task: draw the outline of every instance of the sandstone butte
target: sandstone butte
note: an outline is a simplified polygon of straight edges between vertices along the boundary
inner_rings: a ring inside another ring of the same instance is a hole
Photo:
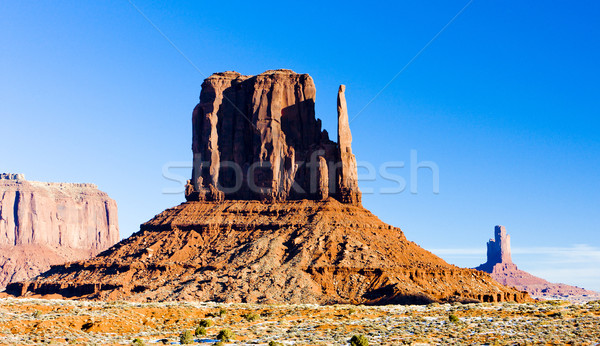
[[[486,273],[451,265],[407,239],[399,228],[385,224],[361,205],[361,194],[358,188],[356,162],[351,147],[351,136],[343,85],[338,92],[338,142],[331,140],[315,115],[315,86],[312,77],[287,70],[271,70],[255,76],[244,76],[234,72],[215,73],[203,81],[199,102],[192,114],[194,168],[186,189],[186,202],[161,213],[142,225],[139,231],[92,259],[56,266],[34,279],[9,285],[6,291],[15,296],[47,296],[109,300],[154,301],[187,300],[260,303],[379,304],[398,303],[526,301],[530,299],[526,293],[499,284]]]
[[[528,293],[533,296],[542,298],[547,297],[555,298],[560,297],[567,298],[571,297],[578,301],[577,298],[588,297],[592,299],[596,299],[600,298],[600,293],[573,286],[560,283],[552,283],[531,274],[520,269],[512,261],[510,240],[510,236],[506,231],[505,226],[497,225],[494,230],[494,239],[490,239],[487,244],[487,261],[476,268],[474,268],[491,274],[492,278],[501,284],[509,286]]]
[[[99,191],[94,184],[51,183],[27,181],[22,174],[1,173],[0,178],[0,288],[4,287],[10,282],[28,279],[48,270],[50,266],[91,257],[115,244],[119,239],[117,208],[116,202],[108,197],[106,193]]]

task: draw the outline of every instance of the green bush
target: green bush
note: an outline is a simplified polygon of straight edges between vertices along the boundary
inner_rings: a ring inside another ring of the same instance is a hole
[[[208,319],[203,319],[199,321],[199,326],[207,328],[212,326],[212,321]]]
[[[227,314],[227,310],[223,308],[222,308],[218,311],[217,315],[220,317],[221,317]]]
[[[132,345],[137,346],[145,346],[145,343],[140,338],[136,338],[132,341]]]
[[[192,330],[186,330],[182,332],[180,336],[180,343],[183,344],[191,344],[194,342],[193,333],[190,331]]]
[[[362,335],[355,335],[351,338],[350,342],[351,346],[368,346],[369,344],[369,343],[366,337]]]
[[[220,331],[217,336],[217,339],[223,341],[230,341],[232,340],[234,335],[232,331],[229,329],[224,329]]]
[[[269,346],[285,346],[282,343],[273,341],[270,341],[268,345]]]
[[[207,332],[204,326],[199,326],[195,329],[194,334],[196,336],[204,336],[208,333]]]
[[[449,316],[449,321],[452,323],[458,323],[460,321],[458,317],[456,315],[452,314],[450,315]]]
[[[224,342],[220,341],[215,343],[214,342],[213,346],[223,346],[225,345]]]
[[[247,321],[252,322],[257,320],[260,316],[259,314],[253,313],[248,313],[242,316],[247,320]]]

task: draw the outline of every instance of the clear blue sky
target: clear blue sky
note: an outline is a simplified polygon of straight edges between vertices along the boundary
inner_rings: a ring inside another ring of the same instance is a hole
[[[133,3],[197,66],[197,70],[127,1],[0,1],[0,172],[23,172],[30,180],[96,183],[119,203],[121,233],[124,238],[160,211],[183,201],[183,195],[163,194],[163,190],[178,186],[161,175],[167,163],[191,161],[191,112],[198,100],[202,80],[211,73],[230,69],[251,75],[278,67],[311,74],[317,86],[317,114],[334,138],[336,126],[336,95],[338,84],[346,84],[350,117],[369,104],[351,124],[356,158],[377,167],[387,161],[406,161],[406,167],[395,171],[409,182],[410,149],[416,149],[419,161],[434,161],[440,169],[440,193],[432,194],[431,172],[419,170],[419,193],[364,195],[364,205],[385,221],[403,229],[408,238],[460,266],[475,266],[484,261],[485,244],[497,223],[505,225],[512,237],[515,261],[521,268],[549,279],[600,290],[599,184],[600,168],[600,24],[600,4],[596,1],[473,1],[385,90],[381,89],[466,5],[468,1],[396,1],[385,3],[345,2],[168,2],[138,0]],[[360,181],[362,189],[394,186],[378,177],[374,182]],[[189,168],[172,170],[188,177]]]

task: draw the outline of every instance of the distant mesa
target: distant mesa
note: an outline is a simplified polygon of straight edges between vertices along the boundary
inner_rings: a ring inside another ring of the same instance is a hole
[[[344,85],[337,91],[338,133],[337,142],[331,140],[315,114],[315,86],[311,76],[287,70],[271,70],[255,76],[243,76],[236,72],[215,73],[203,81],[199,102],[192,114],[194,168],[186,189],[186,202],[164,211],[142,225],[141,230],[90,260],[56,266],[34,279],[9,285],[6,291],[17,296],[60,295],[64,297],[110,300],[157,301],[186,300],[259,303],[380,304],[400,303],[525,301],[530,299],[526,293],[501,285],[484,272],[453,266],[408,240],[400,229],[384,223],[362,206],[357,182],[356,161],[351,148],[352,137],[350,132]]]
[[[119,239],[117,208],[116,202],[92,184],[52,183],[27,181],[23,174],[0,173],[0,289],[12,282],[28,279],[48,270],[50,266],[91,257],[115,244]]]
[[[497,225],[494,231],[494,239],[490,239],[487,244],[487,262],[475,268],[491,274],[492,278],[502,284],[527,292],[534,297],[543,298],[561,298],[576,301],[591,299],[600,299],[600,293],[573,286],[560,283],[551,283],[541,278],[532,275],[518,268],[512,261],[511,254],[510,235],[508,235],[504,226]]]

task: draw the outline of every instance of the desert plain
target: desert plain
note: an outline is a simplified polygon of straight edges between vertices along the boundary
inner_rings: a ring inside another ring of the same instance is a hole
[[[217,334],[226,328],[233,332],[233,338],[224,345],[321,345],[348,345],[353,335],[364,335],[371,345],[440,345],[449,344],[484,345],[597,345],[600,341],[600,301],[577,303],[556,300],[525,303],[495,303],[368,306],[360,305],[277,305],[228,303],[163,302],[159,303],[105,302],[78,300],[4,298],[0,300],[0,345],[25,344],[49,344],[56,345],[79,344],[91,345],[164,344],[180,344],[180,335],[187,330],[193,333],[200,324],[210,321],[205,335],[193,336],[193,344],[210,345],[217,343]]]

